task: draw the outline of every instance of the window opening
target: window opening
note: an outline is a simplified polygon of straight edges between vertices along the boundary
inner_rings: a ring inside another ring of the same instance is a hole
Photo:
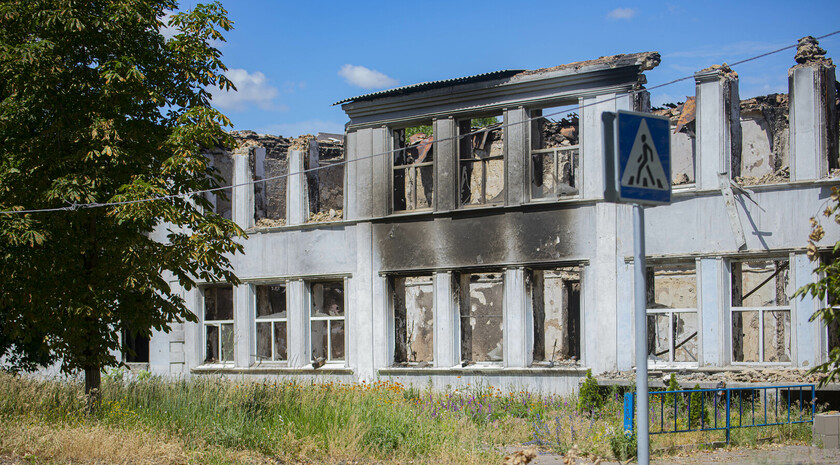
[[[434,192],[433,185],[434,169],[433,130],[431,124],[410,127],[393,131],[395,151],[393,157],[392,179],[393,189],[393,211],[407,211],[432,208]]]
[[[223,149],[217,149],[207,155],[209,159],[208,163],[216,170],[215,175],[216,181],[220,187],[228,186],[232,185],[234,163],[233,158],[233,154]],[[212,205],[212,211],[228,220],[232,219],[232,204],[231,200],[232,194],[232,189],[222,189],[211,192],[203,194]]]
[[[504,203],[505,176],[504,157],[505,153],[502,117],[486,117],[459,121],[459,136],[479,131],[475,134],[459,138],[459,171],[460,197],[462,205],[476,205]]]
[[[534,337],[533,360],[536,364],[547,362],[551,367],[558,363],[569,362],[573,364],[580,360],[581,349],[580,316],[581,274],[578,265],[544,270],[532,270],[530,274],[531,293],[534,325]]]
[[[233,288],[229,285],[209,286],[203,289],[204,303],[205,353],[205,363],[228,362],[234,361],[234,332],[233,309]]]
[[[332,282],[316,282],[311,284],[311,312],[310,317],[311,335],[312,361],[341,361],[345,359],[345,333],[344,284],[342,280]]]
[[[273,284],[256,286],[256,299],[257,303],[255,320],[256,328],[256,355],[257,361],[287,361],[287,344],[288,328],[286,290],[285,284]]]
[[[432,275],[406,277],[400,276],[394,276],[390,278],[394,316],[395,341],[394,362],[397,365],[417,364],[421,366],[427,366],[433,362],[434,344],[434,292]]]
[[[148,363],[150,359],[149,345],[150,341],[149,335],[140,333],[131,329],[127,329],[122,331],[123,351],[123,358],[126,363]]]
[[[696,281],[696,263],[655,265],[647,268],[647,301],[648,361],[654,363],[698,363],[698,325]]]
[[[732,352],[733,362],[756,363],[789,363],[791,354],[790,311],[789,300],[786,292],[789,278],[789,262],[785,260],[753,260],[732,262]]]
[[[463,365],[479,362],[501,362],[503,358],[503,298],[504,294],[503,275],[500,271],[493,273],[464,273],[460,275],[459,298],[461,338],[461,359]]]
[[[830,354],[835,348],[840,348],[840,319],[836,319],[826,326],[826,335],[827,349],[826,354]],[[840,310],[840,306],[836,306],[839,302],[837,297],[831,290],[829,286],[825,302],[821,302],[820,305],[825,306],[832,306],[833,309]],[[821,254],[821,261],[823,265],[828,265],[832,263],[837,259],[832,252],[828,251]]]
[[[343,142],[332,138],[323,140],[312,138],[309,142],[309,151],[305,161],[305,169],[311,170],[306,172],[307,188],[307,195],[309,202],[309,222],[325,222],[338,221],[343,218],[344,172],[344,164],[345,158]]]
[[[249,160],[254,181],[263,181],[253,183],[255,208],[254,213],[255,227],[269,227],[282,226],[286,224],[286,206],[287,184],[289,171],[288,154],[288,142],[284,138],[267,136],[260,136],[260,142],[265,148],[264,156],[258,156],[259,151],[249,150]]]
[[[558,107],[531,111],[531,137],[531,199],[550,199],[578,195],[579,167],[579,119],[577,113],[569,112],[552,115],[562,109]],[[542,119],[538,116],[553,115]]]

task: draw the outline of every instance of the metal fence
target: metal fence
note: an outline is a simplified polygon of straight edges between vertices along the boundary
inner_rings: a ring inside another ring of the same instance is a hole
[[[703,431],[716,431],[725,430],[728,444],[732,429],[754,427],[784,425],[802,423],[812,423],[815,412],[815,385],[811,384],[796,385],[723,388],[649,392],[649,434],[658,434]],[[624,428],[627,435],[632,434],[634,427],[635,393],[626,393],[624,399]]]

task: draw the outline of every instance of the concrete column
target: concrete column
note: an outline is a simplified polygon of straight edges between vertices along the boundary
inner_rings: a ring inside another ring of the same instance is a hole
[[[816,40],[810,38],[813,42],[806,43],[808,38],[802,38],[797,53],[798,64],[789,69],[790,111],[789,115],[790,127],[790,164],[792,181],[818,179],[826,176],[829,170],[838,166],[838,129],[836,112],[834,111],[835,95],[835,68],[831,61],[824,58],[825,51],[818,47]],[[803,45],[812,45],[816,47],[809,56],[804,55]]]
[[[288,281],[287,285],[288,313],[288,358],[290,367],[299,367],[307,365],[311,360],[311,349],[309,344],[310,332],[308,321],[309,321],[309,300],[305,283],[300,279]]]
[[[505,154],[505,183],[506,205],[520,205],[528,201],[528,190],[530,186],[528,173],[529,165],[529,138],[531,123],[525,122],[528,118],[528,112],[523,106],[513,109],[506,109],[504,113],[504,122],[506,126],[504,130]]]
[[[242,284],[233,288],[234,322],[234,361],[236,367],[248,367],[254,364],[255,360],[254,332],[253,325],[256,307],[254,286],[247,284]]]
[[[819,320],[812,322],[808,319],[820,308],[821,302],[807,294],[803,298],[790,299],[791,313],[792,361],[796,367],[810,368],[822,361],[824,342],[826,332],[824,324]],[[792,277],[789,294],[803,286],[816,280],[818,276],[814,272],[815,265],[808,258],[806,254],[800,253],[791,254],[790,264],[791,264]]]
[[[265,156],[265,148],[261,147],[238,149],[234,152],[233,185],[239,185],[232,189],[231,199],[232,205],[232,218],[241,228],[246,229],[254,226],[254,185],[246,183],[252,182],[254,178],[251,172],[249,160],[251,150],[261,152],[262,158]]]
[[[370,379],[374,376],[373,367],[373,341],[374,335],[373,324],[374,306],[379,307],[377,314],[381,311],[382,302],[374,299],[374,281],[372,237],[372,226],[370,222],[366,222],[355,225],[356,243],[356,269],[351,279],[345,280],[346,286],[345,293],[348,297],[347,302],[353,305],[346,305],[347,331],[347,365],[352,367],[357,371],[357,375],[363,379]]]
[[[635,365],[635,344],[631,341],[635,341],[635,304],[633,296],[634,292],[634,270],[632,262],[624,262],[622,254],[616,256],[618,275],[617,281],[616,336],[619,341],[628,341],[618,345],[616,353],[617,370],[624,371],[632,369]],[[628,241],[633,234],[627,234]]]
[[[371,157],[374,153],[374,128],[362,128],[348,134],[347,144],[347,163],[345,172],[346,188],[345,194],[348,212],[345,219],[352,220],[366,219],[371,217],[373,159]]]
[[[196,287],[185,293],[185,305],[193,311],[198,318],[198,322],[184,322],[185,335],[184,354],[185,366],[183,371],[188,373],[190,369],[203,364],[204,356],[204,332],[203,328],[204,310],[204,300],[200,287]]]
[[[390,210],[389,200],[391,196],[390,190],[392,172],[391,171],[391,162],[393,155],[390,151],[392,147],[390,131],[387,126],[377,128],[373,129],[373,157],[371,161],[370,183],[371,193],[371,204],[370,217],[383,217],[388,215]]]
[[[580,102],[582,106],[580,110],[581,132],[580,164],[582,173],[582,198],[593,199],[603,198],[604,189],[603,140],[603,124],[601,119],[602,113],[606,111],[613,112],[620,110],[630,110],[634,108],[633,98],[631,94],[618,95],[613,93],[584,98]]]
[[[504,295],[503,314],[504,328],[503,332],[504,362],[504,367],[529,367],[533,360],[533,315],[531,311],[531,304],[525,277],[525,272],[523,268],[507,268],[504,273]]]
[[[286,225],[297,225],[304,224],[309,218],[308,189],[304,170],[306,153],[299,150],[291,150],[288,152],[289,174],[287,185],[287,197],[286,208],[287,214]]]
[[[434,169],[435,175],[434,179],[435,211],[449,211],[457,209],[459,205],[458,189],[459,185],[457,141],[453,139],[457,134],[457,127],[453,117],[438,119],[433,120],[433,129],[435,141],[433,146],[434,158]]]
[[[697,107],[696,112],[696,126],[697,130],[696,145],[696,184],[699,190],[720,190],[718,177],[718,173],[725,173],[733,177],[740,174],[741,131],[740,126],[740,104],[737,74],[727,67],[715,66],[695,73]]]
[[[435,272],[434,277],[434,366],[440,368],[448,368],[460,364],[460,323],[458,301],[456,294],[456,285],[452,272]]]
[[[617,292],[618,276],[616,240],[618,235],[617,227],[618,205],[609,203],[598,203],[595,207],[595,217],[597,236],[595,240],[595,254],[586,281],[587,285],[592,288],[587,294],[591,299],[586,306],[586,312],[581,316],[585,321],[584,345],[585,365],[591,367],[594,374],[616,369],[617,329],[616,315],[619,301]],[[631,340],[622,343],[632,344]],[[629,229],[630,234],[632,238],[632,229]]]
[[[729,308],[724,299],[728,293],[724,291],[724,265],[721,258],[702,258],[697,260],[697,298],[699,337],[699,366],[723,366],[725,348],[729,346],[724,339],[724,335],[729,333],[725,330],[726,321],[729,321],[724,312]]]

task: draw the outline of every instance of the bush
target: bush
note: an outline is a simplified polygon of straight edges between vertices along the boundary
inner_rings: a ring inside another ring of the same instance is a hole
[[[587,370],[586,377],[580,388],[577,409],[581,413],[598,411],[603,407],[604,399],[601,394],[599,386],[596,380],[591,376],[591,370]]]
[[[689,402],[690,414],[690,423],[691,427],[700,427],[710,424],[709,401],[703,401],[702,396],[703,398],[704,393],[699,391],[700,387],[699,384],[695,384],[693,389],[697,391],[691,393]],[[701,415],[701,409],[702,411],[702,418]]]
[[[677,409],[679,409],[681,402],[682,398],[682,394],[666,394],[664,401],[666,407],[672,407],[676,401],[677,405]],[[667,386],[666,391],[676,391],[681,390],[680,384],[676,381],[675,374],[672,373]]]
[[[610,448],[615,458],[620,461],[627,460],[637,457],[637,440],[636,433],[628,434],[624,432],[619,434],[614,433],[609,436],[609,442]],[[617,431],[621,431],[620,427]]]

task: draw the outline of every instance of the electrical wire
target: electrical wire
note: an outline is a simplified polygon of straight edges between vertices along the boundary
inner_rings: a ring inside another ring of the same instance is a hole
[[[0,214],[25,214],[64,211],[73,211],[81,209],[96,208],[134,204],[190,197],[198,195],[264,183],[292,176],[305,174],[378,157],[396,153],[406,149],[400,148],[363,156],[333,164],[310,168],[291,173],[287,173],[237,184],[162,196],[115,202],[105,202],[75,203],[62,207],[38,209],[0,211]],[[510,123],[506,122],[498,126],[494,126],[493,129],[505,128],[528,123],[553,116],[575,112],[588,107],[616,100],[620,98],[665,87],[694,78],[694,73],[647,88],[634,89],[629,92],[589,103],[573,106],[548,114],[526,118],[520,121]],[[797,47],[797,43],[734,62],[727,66],[732,67],[756,60]],[[471,132],[434,140],[438,142],[458,140],[487,131],[487,130],[483,128]],[[815,38],[821,39],[840,34],[838,30]]]

